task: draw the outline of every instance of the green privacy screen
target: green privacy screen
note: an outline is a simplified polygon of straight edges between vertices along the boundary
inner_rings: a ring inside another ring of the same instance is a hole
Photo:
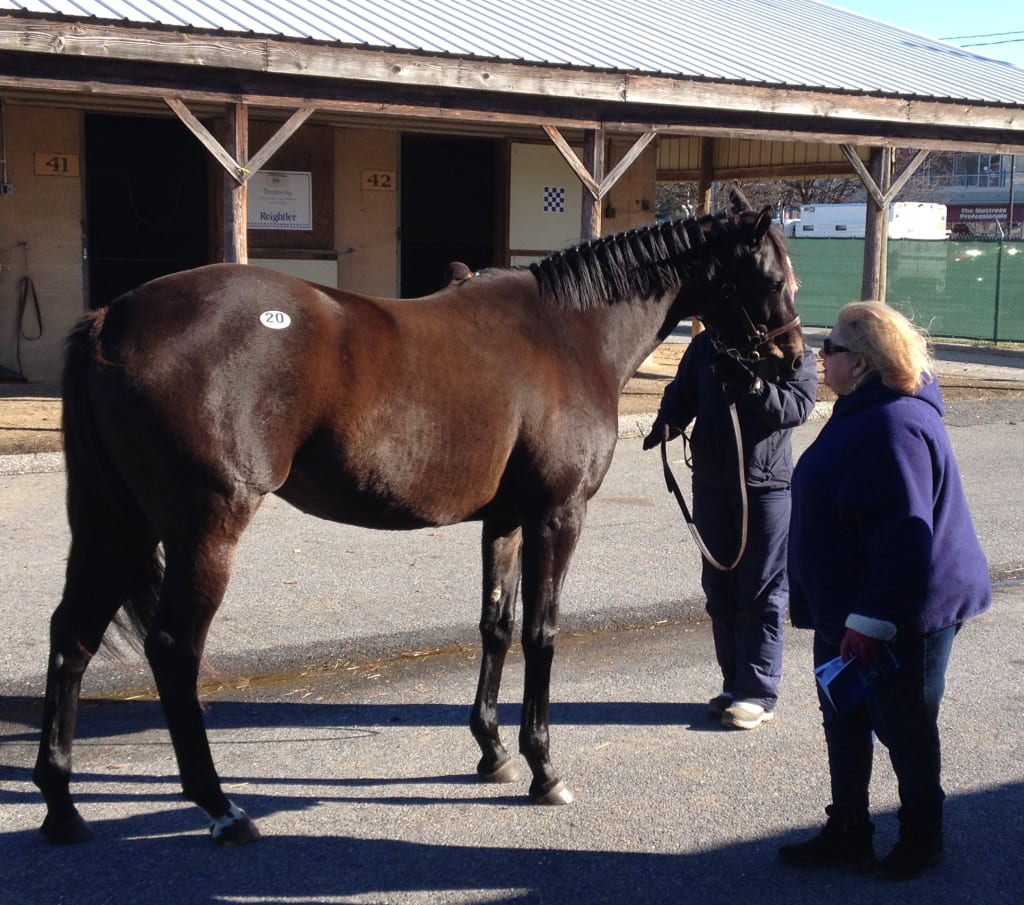
[[[911,317],[935,336],[1001,341],[1024,341],[1024,242],[923,241],[902,239],[888,242],[887,302]],[[831,326],[841,305],[860,297],[864,250],[864,239],[809,239],[789,238],[788,247],[801,288],[796,301],[803,322],[810,326]]]

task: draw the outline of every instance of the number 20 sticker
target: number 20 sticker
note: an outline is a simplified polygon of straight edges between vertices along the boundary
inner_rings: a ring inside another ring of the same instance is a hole
[[[285,329],[289,327],[291,323],[291,318],[287,313],[277,310],[268,310],[260,314],[260,321],[265,327],[276,330]]]

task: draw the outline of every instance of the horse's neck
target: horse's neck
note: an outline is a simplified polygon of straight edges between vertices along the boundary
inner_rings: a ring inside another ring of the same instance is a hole
[[[620,389],[633,377],[643,362],[660,344],[659,332],[664,324],[676,292],[672,291],[660,299],[619,303],[595,312],[602,320],[602,354],[606,362],[615,372]]]

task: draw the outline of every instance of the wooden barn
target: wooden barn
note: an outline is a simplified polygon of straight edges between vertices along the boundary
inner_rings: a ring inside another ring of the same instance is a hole
[[[110,0],[0,0],[0,366],[31,380],[53,379],[59,371],[63,336],[80,313],[155,275],[222,260],[262,264],[322,283],[382,296],[419,296],[440,287],[448,261],[461,260],[473,268],[523,263],[581,239],[651,223],[657,180],[697,180],[707,198],[714,181],[857,173],[870,198],[864,295],[884,295],[884,219],[880,213],[929,151],[942,148],[1024,154],[1024,70],[812,0],[685,0],[639,6],[606,0],[502,0],[391,0],[312,5],[293,0],[231,4],[216,0],[123,4]],[[919,151],[904,171],[892,170],[896,147]]]

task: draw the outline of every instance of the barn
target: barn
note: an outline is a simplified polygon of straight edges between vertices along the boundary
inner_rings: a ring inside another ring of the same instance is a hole
[[[715,181],[857,173],[869,191],[869,222],[864,254],[864,295],[884,295],[884,223],[881,213],[930,150],[1024,153],[1024,70],[813,0],[666,0],[641,7],[610,0],[503,0],[396,0],[319,5],[290,0],[239,5],[216,0],[120,3],[115,0],[0,0],[0,367],[31,380],[51,379],[59,372],[63,335],[80,313],[155,275],[222,260],[260,264],[323,283],[376,295],[416,297],[438,288],[451,259],[477,267],[521,264],[566,244],[652,222],[657,180],[694,179],[708,200]],[[896,148],[915,149],[910,165],[896,173],[892,164]]]

